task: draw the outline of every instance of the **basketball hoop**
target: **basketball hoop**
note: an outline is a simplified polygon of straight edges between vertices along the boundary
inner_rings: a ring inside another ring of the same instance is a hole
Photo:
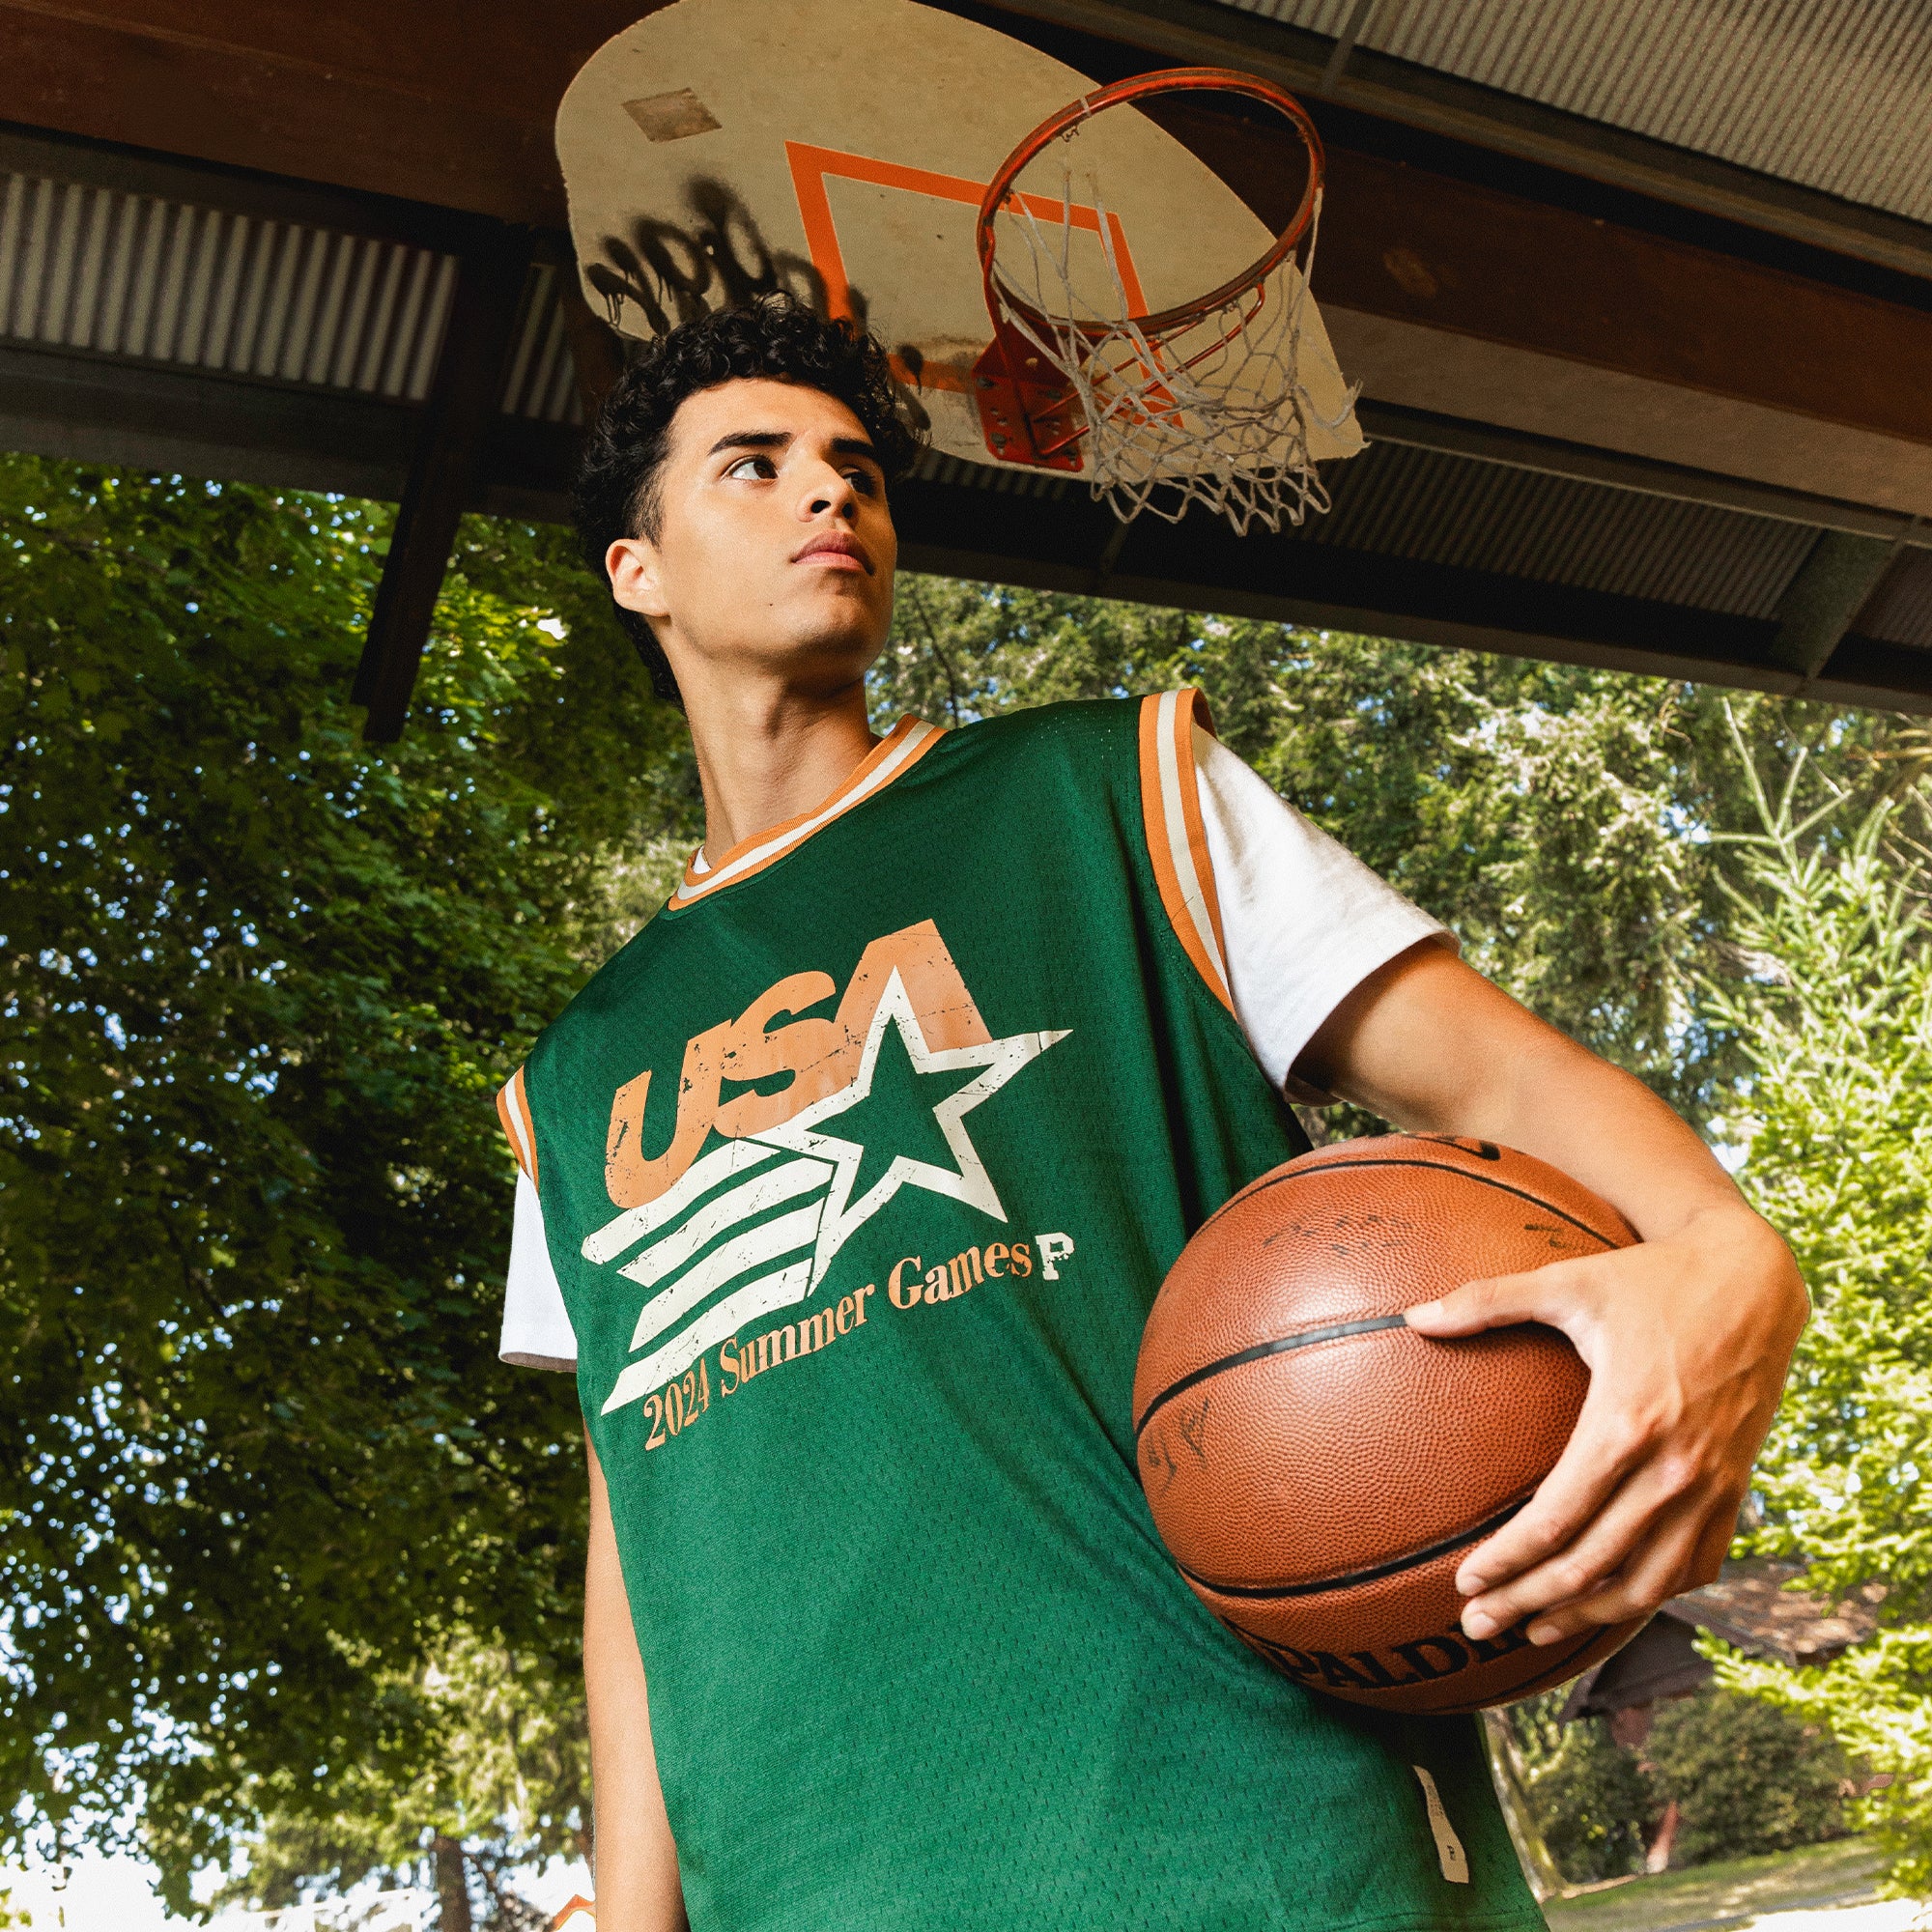
[[[1175,523],[1197,501],[1227,517],[1238,534],[1258,522],[1272,531],[1329,506],[1310,450],[1311,425],[1332,432],[1349,419],[1354,392],[1332,418],[1318,412],[1299,369],[1308,285],[1320,218],[1324,163],[1320,135],[1298,100],[1266,80],[1230,69],[1201,67],[1169,70],[1102,87],[1057,112],[1026,135],[988,184],[978,213],[977,243],[993,339],[974,369],[988,448],[1003,461],[1065,471],[1087,470],[1093,497],[1106,500],[1124,524],[1145,509]],[[1285,117],[1305,149],[1309,173],[1299,203],[1270,246],[1246,269],[1194,300],[1144,314],[1119,223],[1101,204],[1097,183],[1077,214],[1069,164],[1059,200],[1017,191],[1019,178],[1056,140],[1071,140],[1094,115],[1153,97],[1186,91],[1237,95],[1261,101]],[[1104,263],[1097,301],[1075,291],[1073,246],[1076,226],[1096,239]],[[997,263],[1000,215],[1009,217],[1005,235],[1024,244],[1030,292],[1022,295]]]

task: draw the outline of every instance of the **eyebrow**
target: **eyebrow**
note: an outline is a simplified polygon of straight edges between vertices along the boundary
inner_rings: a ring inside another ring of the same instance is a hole
[[[714,455],[732,449],[756,450],[782,450],[794,440],[793,433],[774,431],[740,431],[726,434],[713,444],[708,454]],[[875,446],[864,438],[841,437],[834,440],[831,446],[834,455],[865,457],[877,465],[880,461]]]

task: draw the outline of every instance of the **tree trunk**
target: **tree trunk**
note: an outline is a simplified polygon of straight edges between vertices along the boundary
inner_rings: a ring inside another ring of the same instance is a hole
[[[458,1840],[438,1833],[433,1840],[436,1880],[440,1908],[440,1932],[473,1932],[465,1856]]]
[[[1647,1852],[1644,1868],[1647,1874],[1656,1875],[1668,1870],[1680,1823],[1680,1808],[1677,1799],[1671,1798],[1668,1803],[1655,1836]]]
[[[1539,1903],[1564,1890],[1566,1882],[1550,1854],[1529,1804],[1521,1760],[1505,1717],[1498,1711],[1485,1711],[1483,1720],[1492,1778],[1511,1837],[1525,1878]]]

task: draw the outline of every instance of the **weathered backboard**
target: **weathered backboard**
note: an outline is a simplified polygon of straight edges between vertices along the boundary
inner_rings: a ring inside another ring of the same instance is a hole
[[[557,141],[585,298],[622,332],[646,339],[696,313],[783,286],[829,313],[853,315],[878,335],[929,417],[934,447],[964,460],[995,465],[975,394],[973,368],[992,338],[976,250],[976,216],[987,181],[1030,129],[1095,85],[1084,74],[997,31],[904,0],[679,0],[611,39],[576,76],[558,110]],[[1018,183],[1043,217],[1072,203],[1071,262],[1076,293],[1097,310],[1113,302],[1115,283],[1099,240],[1106,222],[1121,280],[1145,314],[1199,298],[1264,255],[1273,237],[1211,168],[1131,106],[1091,121],[1067,161],[1049,152]],[[1313,457],[1348,457],[1363,446],[1342,377],[1312,301],[1305,309],[1298,372],[1314,406]]]

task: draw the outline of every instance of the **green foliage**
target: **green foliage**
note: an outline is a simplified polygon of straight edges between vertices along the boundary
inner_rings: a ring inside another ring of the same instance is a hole
[[[1777,787],[1759,793],[1761,826],[1742,841],[1743,880],[1736,896],[1734,941],[1750,976],[1706,993],[1710,1009],[1746,1041],[1751,1076],[1740,1095],[1737,1132],[1750,1149],[1740,1179],[1791,1242],[1814,1293],[1814,1313],[1756,1477],[1762,1521],[1753,1547],[1810,1559],[1808,1587],[1882,1600],[1881,1634],[1826,1668],[1794,1673],[1736,1657],[1725,1661],[1723,1678],[1830,1726],[1852,1756],[1893,1779],[1854,1808],[1890,1858],[1890,1884],[1909,1893],[1932,1889],[1932,1305],[1925,1293],[1925,1260],[1932,1251],[1932,932],[1925,917],[1927,804],[1922,784],[1906,782],[1870,811],[1806,815]]]
[[[504,1861],[574,1846],[583,1824],[577,1645],[583,1489],[572,1389],[494,1360],[511,1190],[490,1094],[595,962],[659,903],[699,824],[687,735],[647,688],[562,532],[467,523],[403,745],[365,750],[348,693],[389,522],[379,506],[0,459],[0,874],[6,884],[5,1100],[0,1102],[0,1351],[11,1396],[0,1421],[0,1750],[19,1833],[143,1839],[183,1905],[188,1868],[256,1827],[249,1892],[272,1900],[364,1872],[420,1872],[454,1844],[509,1923]],[[1819,1549],[1848,1583],[1888,1570],[1913,1604],[1925,1590],[1922,1317],[1902,1260],[1926,1253],[1921,1046],[1885,1002],[1922,984],[1917,937],[1876,978],[1847,912],[1839,960],[1892,1071],[1857,1070],[1858,1026],[1810,1028],[1782,927],[1740,939],[1714,860],[1752,808],[1715,696],[1677,685],[1063,596],[907,578],[874,703],[952,722],[1045,700],[1202,684],[1226,740],[1316,818],[1459,931],[1474,962],[1701,1119],[1757,1120],[1750,1170],[1782,1226],[1799,1222],[1826,1318],[1765,1481],[1768,1535]],[[1858,861],[1857,815],[1899,783],[1893,722],[1757,699],[1738,714],[1751,753],[1804,810],[1843,793],[1847,811],[1811,829],[1823,877]],[[1820,1690],[1847,1741],[1874,1761],[1929,1763],[1927,1645],[1905,1624]],[[1587,1818],[1614,1820],[1614,1767],[1575,1732],[1525,1758],[1546,1797],[1574,1786]],[[1630,1823],[1583,1829],[1574,1856],[1605,1867],[1629,1855]],[[1861,1745],[1845,1729],[1861,1685],[1905,1728]],[[1802,1119],[1808,1081],[1848,1110],[1844,1133]],[[1932,1783],[1887,1802],[1924,1838]]]
[[[1658,1705],[1647,1741],[1635,1751],[1617,1744],[1600,1718],[1554,1727],[1561,1692],[1511,1710],[1511,1731],[1533,1768],[1527,1791],[1532,1810],[1552,1855],[1572,1884],[1588,1884],[1636,1871],[1670,1802],[1681,1809],[1671,1861],[1674,1867],[1790,1849],[1844,1834],[1843,1797],[1849,1767],[1836,1740],[1822,1724],[1807,1723],[1776,1703],[1719,1690]]]
[[[1673,1848],[1672,1864],[1686,1865],[1791,1849],[1844,1834],[1842,1795],[1849,1768],[1836,1741],[1822,1725],[1806,1723],[1785,1708],[1760,1699],[1719,1690],[1660,1706],[1642,1752],[1657,1795],[1680,1804],[1681,1818]]]
[[[1533,1776],[1527,1788],[1532,1810],[1550,1853],[1571,1884],[1590,1884],[1640,1870],[1649,1828],[1660,1807],[1649,1781],[1634,1754],[1615,1744],[1604,1719],[1591,1718],[1565,1726],[1561,1747]]]
[[[1012,588],[903,579],[892,642],[871,682],[875,719],[882,725],[906,709],[947,724],[1062,698],[1141,693],[1192,682],[1208,693],[1221,738],[1318,822],[1461,936],[1467,958],[1553,1023],[1644,1078],[1695,1121],[1707,1119],[1740,1066],[1734,1033],[1697,1006],[1698,976],[1735,972],[1713,836],[1753,823],[1750,789],[1732,753],[1721,694],[1663,681]],[[1753,748],[1771,767],[1798,772],[1801,798],[1876,794],[1892,781],[1882,753],[1898,734],[1894,720],[1765,698],[1742,712]],[[1344,1131],[1374,1130],[1367,1119],[1341,1116]]]
[[[587,1729],[579,1681],[556,1672],[553,1660],[517,1654],[462,1635],[435,1662],[383,1686],[384,1703],[407,1747],[390,1760],[364,1760],[331,1779],[326,1807],[303,1803],[284,1778],[258,1793],[268,1823],[247,1846],[247,1870],[216,1900],[271,1908],[340,1894],[365,1879],[435,1886],[439,1854],[457,1857],[480,1885],[483,1922],[531,1932],[544,1921],[517,1893],[506,1876],[512,1868],[554,1856],[588,1857],[590,1812]]]
[[[1887,1630],[1826,1668],[1788,1672],[1776,1665],[1732,1657],[1720,1668],[1721,1681],[1784,1705],[1800,1717],[1829,1726],[1857,1765],[1889,1781],[1879,1784],[1869,1776],[1860,1780],[1861,1795],[1846,1807],[1849,1822],[1869,1833],[1887,1857],[1886,1887],[1895,1894],[1922,1899],[1932,1892],[1932,1634],[1921,1621]]]
[[[1753,1077],[1740,1098],[1740,1130],[1749,1136],[1745,1184],[1791,1242],[1814,1293],[1814,1314],[1757,1478],[1767,1521],[1760,1547],[1808,1556],[1812,1585],[1845,1591],[1878,1579],[1898,1608],[1932,1609],[1932,1307],[1924,1293],[1923,1261],[1932,1248],[1932,941],[1920,896],[1925,883],[1918,856],[1887,834],[1906,830],[1889,801],[1868,814],[1837,850],[1827,848],[1787,802],[1764,801],[1765,830],[1743,840],[1747,887],[1738,895],[1734,943],[1754,968],[1745,982],[1711,990],[1710,1006],[1745,1037]]]
[[[180,1908],[190,1863],[215,1854],[268,1795],[320,1804],[345,1767],[414,1768],[439,1731],[396,1690],[465,1629],[573,1672],[584,1493],[569,1383],[500,1368],[494,1355],[512,1173],[493,1121],[492,1091],[610,940],[610,859],[690,818],[682,724],[651,701],[559,533],[501,524],[466,525],[405,744],[366,750],[347,696],[388,524],[369,505],[169,480],[128,479],[17,457],[0,462],[0,869],[6,880],[5,1100],[0,1101],[0,1354],[10,1397],[0,1417],[0,1755],[18,1828],[112,1843],[135,1813]]]

